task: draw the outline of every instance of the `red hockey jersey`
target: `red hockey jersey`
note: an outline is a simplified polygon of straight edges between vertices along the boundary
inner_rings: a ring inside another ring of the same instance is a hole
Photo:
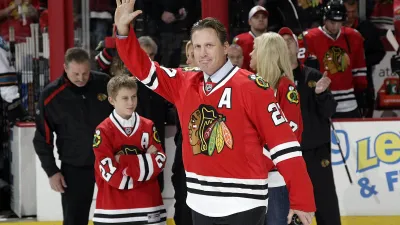
[[[233,39],[233,43],[238,45],[242,48],[243,54],[243,63],[242,68],[247,70],[252,71],[250,67],[250,58],[251,60],[250,54],[253,50],[253,48],[255,36],[253,33],[253,32],[250,31],[245,33],[240,34]]]
[[[279,81],[278,87],[276,91],[276,97],[281,108],[284,114],[287,119],[292,130],[295,134],[297,139],[300,144],[302,139],[303,125],[302,117],[300,105],[300,98],[298,92],[294,83],[287,77],[283,76]]]
[[[141,225],[154,224],[165,224],[166,218],[166,213],[158,183],[157,176],[164,168],[166,157],[162,148],[156,131],[153,122],[134,113],[130,120],[123,120],[115,111],[97,127],[95,133],[93,143],[95,158],[95,174],[98,191],[96,201],[96,207],[93,219],[94,222],[109,224],[125,224],[128,222],[134,222]],[[153,145],[158,149],[158,153],[152,154],[146,153],[146,150]],[[114,159],[116,154],[120,154],[119,163]]]
[[[364,50],[364,41],[360,33],[352,28],[344,27],[340,30],[336,39],[334,39],[325,32],[322,27],[318,27],[309,30],[305,32],[304,38],[306,42],[306,47],[309,54],[317,57],[320,65],[320,71],[323,73],[326,69],[328,72],[328,76],[331,80],[330,88],[335,99],[338,103],[336,111],[339,112],[348,112],[358,108],[354,92],[362,91],[367,88],[366,69]]]
[[[203,72],[165,68],[152,61],[141,48],[132,27],[128,37],[118,37],[117,48],[120,56],[129,70],[134,75],[149,88],[153,90],[175,105],[177,109],[182,129],[183,160],[187,178],[187,203],[190,208],[204,215],[212,217],[221,217],[263,206],[268,205],[268,173],[275,164],[284,177],[290,194],[291,208],[306,211],[315,211],[315,206],[312,187],[301,152],[299,144],[279,108],[273,91],[262,78],[251,73],[233,66],[229,66],[229,61],[225,65],[222,79],[206,93],[206,87]]]
[[[303,128],[303,124],[300,105],[300,98],[297,90],[295,85],[287,76],[283,76],[279,81],[278,86],[275,92],[276,97],[278,101],[279,105],[283,112],[289,124],[296,136],[297,139],[301,144]],[[284,179],[280,173],[274,168],[269,174],[269,187],[277,187],[286,185]]]

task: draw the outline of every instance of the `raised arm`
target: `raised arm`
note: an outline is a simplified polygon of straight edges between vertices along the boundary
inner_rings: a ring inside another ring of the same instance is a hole
[[[132,74],[134,76],[150,89],[156,92],[170,102],[174,104],[179,97],[179,93],[178,91],[182,84],[183,75],[181,69],[171,69],[160,66],[157,62],[153,62],[141,48],[132,25],[130,25],[132,20],[142,12],[140,11],[134,11],[135,0],[123,0],[122,4],[120,0],[117,0],[117,8],[115,12],[115,21],[117,32],[117,37],[116,44],[119,55],[121,59]]]

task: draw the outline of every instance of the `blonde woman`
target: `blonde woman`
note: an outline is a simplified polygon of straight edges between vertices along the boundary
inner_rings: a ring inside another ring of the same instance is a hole
[[[186,56],[187,58],[186,63],[188,67],[197,67],[196,60],[195,62],[194,55],[194,50],[192,42],[189,40],[186,45]]]
[[[257,74],[265,79],[275,91],[278,102],[276,111],[281,108],[286,118],[280,119],[288,122],[300,143],[303,128],[299,98],[293,79],[293,74],[287,46],[283,38],[277,33],[268,32],[256,38],[254,42],[254,49],[250,54],[251,57],[250,64],[251,69],[257,72]],[[269,201],[267,214],[265,224],[272,225],[285,225],[291,222],[294,213],[298,214],[304,224],[311,224],[312,214],[295,210],[290,207],[288,192],[286,188],[286,184],[283,178],[275,168],[269,174]]]

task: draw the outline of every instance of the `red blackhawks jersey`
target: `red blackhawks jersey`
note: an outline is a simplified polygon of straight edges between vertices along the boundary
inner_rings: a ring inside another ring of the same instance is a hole
[[[189,207],[197,212],[210,217],[221,217],[263,206],[268,206],[268,173],[275,165],[285,179],[290,194],[291,208],[310,212],[315,210],[313,190],[300,149],[299,144],[284,116],[279,108],[274,92],[262,78],[247,71],[234,66],[229,61],[211,77],[222,75],[220,80],[210,90],[204,81],[206,76],[203,72],[187,69],[171,69],[163,67],[152,61],[140,47],[132,27],[127,37],[117,37],[117,48],[120,56],[128,70],[149,88],[162,96],[176,106],[181,124],[183,140],[182,144],[184,165],[187,179],[187,203]]]
[[[317,58],[320,66],[320,71],[323,73],[328,70],[328,76],[331,80],[330,88],[335,99],[339,103],[335,112],[348,112],[357,108],[357,102],[355,98],[355,92],[363,91],[367,88],[366,67],[364,52],[364,40],[359,32],[354,29],[346,27],[342,27],[338,34],[337,38],[335,39],[330,36],[320,27],[307,30],[304,35],[306,45],[306,49],[309,53]]]
[[[282,77],[279,81],[277,89],[276,87],[275,95],[278,101],[279,105],[283,112],[289,124],[296,136],[297,139],[301,144],[303,128],[303,124],[300,105],[300,100],[298,92],[294,83],[286,76],[282,76]],[[280,174],[275,167],[269,174],[269,187],[275,187],[284,186],[285,184],[284,178]]]
[[[164,225],[166,220],[166,213],[158,183],[157,176],[164,168],[166,157],[162,148],[153,122],[134,113],[129,120],[122,119],[115,111],[97,127],[95,132],[93,144],[95,159],[95,174],[98,191],[96,201],[96,208],[94,213],[93,222],[101,224],[126,224],[130,222],[136,224],[144,225],[151,224]],[[156,147],[158,152],[154,154],[145,153],[152,144]],[[119,164],[115,159],[116,154],[120,155]]]
[[[300,98],[297,90],[295,85],[287,76],[283,76],[279,81],[277,90],[275,94],[279,104],[283,112],[289,123],[289,124],[296,136],[296,137],[300,144],[302,139],[303,126],[301,110],[300,105]]]
[[[242,48],[243,56],[243,63],[242,68],[247,70],[252,71],[250,67],[250,54],[253,50],[253,48],[255,36],[252,31],[251,31],[244,33],[240,34],[233,39],[233,43],[238,45]]]

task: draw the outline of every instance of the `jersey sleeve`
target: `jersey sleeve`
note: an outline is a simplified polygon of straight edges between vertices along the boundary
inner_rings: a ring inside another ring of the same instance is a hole
[[[300,105],[300,101],[298,92],[295,86],[292,82],[285,81],[281,81],[279,84],[277,98],[280,106],[284,114],[284,116],[287,120],[299,143],[301,143],[302,134],[303,128],[301,110]]]
[[[38,103],[38,107],[36,113],[35,121],[36,127],[35,134],[33,140],[33,145],[36,153],[41,163],[41,165],[48,177],[50,177],[60,171],[56,164],[56,163],[53,151],[54,149],[54,137],[53,133],[55,130],[55,125],[51,116],[51,114],[47,109],[46,99],[48,99],[48,94],[46,88],[40,95]]]
[[[360,92],[364,91],[367,87],[367,71],[365,59],[364,42],[364,40],[360,33],[356,31],[354,31],[354,38],[351,40],[355,42],[350,44],[355,47],[354,48],[353,52],[351,54],[351,60],[353,79],[353,84],[356,92]]]
[[[174,69],[166,68],[151,60],[141,48],[133,28],[131,25],[128,36],[117,36],[116,43],[119,56],[133,76],[134,76],[150,89],[154,91],[163,97],[168,101],[174,104],[179,97],[179,90],[182,85],[184,77],[183,73],[181,69]]]
[[[264,89],[254,85],[242,87],[242,90],[246,90],[243,94],[243,103],[248,117],[254,125],[259,134],[261,139],[265,145],[264,149],[265,155],[271,159],[284,179],[286,183],[289,193],[291,209],[301,210],[308,212],[313,212],[316,210],[313,192],[313,187],[309,177],[299,144],[288,123],[287,123],[271,88]]]
[[[98,175],[108,184],[113,187],[122,190],[133,189],[136,185],[133,179],[128,176],[123,170],[127,169],[116,161],[114,153],[111,142],[113,138],[111,136],[107,131],[108,130],[100,126],[96,130],[94,136],[93,143],[93,147],[95,158],[95,170]],[[132,164],[137,162],[133,161]]]
[[[149,147],[153,145],[157,150],[157,152],[152,154],[148,153],[137,155],[121,155],[120,160],[120,165],[127,169],[123,172],[136,181],[143,182],[151,180],[156,179],[160,172],[164,169],[166,160],[166,156],[164,150],[162,149],[161,142],[156,129],[152,122],[150,126],[151,132],[149,132],[151,135],[149,143]]]

